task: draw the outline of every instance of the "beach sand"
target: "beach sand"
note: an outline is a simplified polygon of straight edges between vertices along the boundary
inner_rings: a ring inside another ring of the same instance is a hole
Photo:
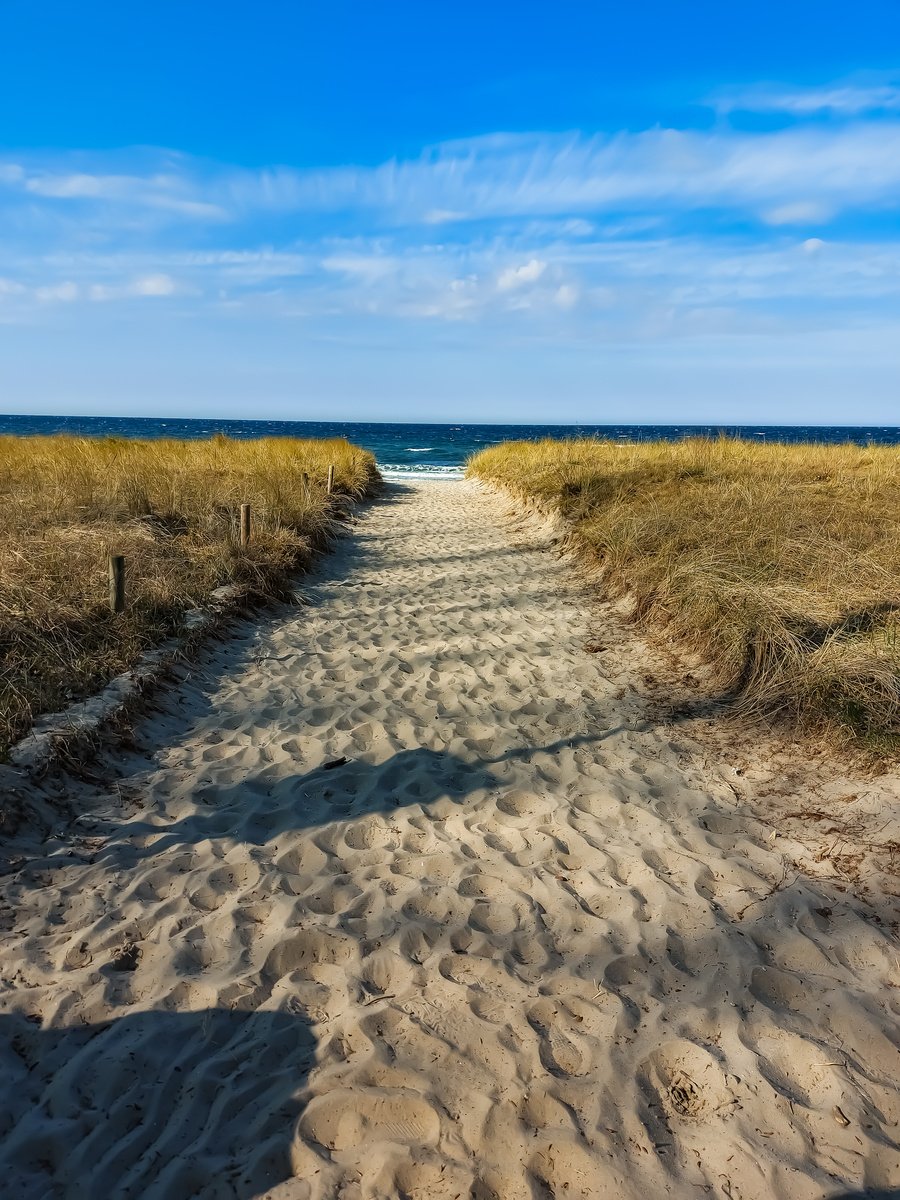
[[[88,778],[64,784],[76,817],[40,846],[19,835],[3,891],[0,954],[0,1166],[6,1195],[25,1198],[473,1197],[483,1200],[668,1197],[809,1200],[900,1184],[900,971],[889,898],[875,892],[865,905],[836,879],[814,878],[808,843],[773,836],[735,782],[735,758],[699,745],[687,724],[657,719],[633,682],[652,656],[633,633],[610,624],[606,651],[591,654],[587,588],[534,521],[513,521],[503,501],[469,483],[421,482],[391,489],[301,584],[306,602],[237,626],[158,696],[128,746],[104,752]]]

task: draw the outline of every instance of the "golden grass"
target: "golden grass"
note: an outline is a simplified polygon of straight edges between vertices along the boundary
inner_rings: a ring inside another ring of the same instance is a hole
[[[284,593],[290,576],[333,531],[334,507],[325,490],[328,465],[335,464],[335,491],[358,499],[372,489],[378,477],[373,456],[343,440],[266,439],[239,442],[222,437],[194,442],[4,436],[0,444],[0,759],[38,714],[59,709],[97,689],[177,628],[186,609],[202,605],[216,586],[237,582],[263,598]],[[115,616],[108,610],[107,559],[112,552],[126,555],[128,604],[125,613]],[[242,501],[252,505],[253,537],[246,551],[237,545],[237,515]]]
[[[851,740],[885,753],[900,746],[900,448],[770,444],[692,439],[680,442],[622,443],[582,440],[506,443],[479,453],[468,464],[468,473],[561,513],[583,551],[601,564],[605,585],[612,594],[631,597],[637,622],[668,631],[712,666],[714,684],[732,695],[741,709],[785,714],[805,727],[849,735]]]

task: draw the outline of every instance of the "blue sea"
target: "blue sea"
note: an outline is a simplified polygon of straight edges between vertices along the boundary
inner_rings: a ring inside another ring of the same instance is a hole
[[[549,437],[596,437],[623,441],[660,439],[677,440],[691,437],[729,435],[757,441],[877,444],[900,444],[900,427],[886,426],[610,425],[521,425],[258,421],[125,417],[0,416],[0,433],[35,435],[62,433],[99,437],[199,439],[218,433],[241,439],[278,436],[293,437],[344,437],[372,451],[384,475],[389,478],[461,478],[465,460],[474,452],[503,441]]]

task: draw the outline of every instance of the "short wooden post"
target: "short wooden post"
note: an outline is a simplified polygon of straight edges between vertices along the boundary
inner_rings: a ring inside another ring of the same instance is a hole
[[[333,493],[335,468],[333,464],[329,466],[327,481],[327,492],[329,495]]]
[[[243,503],[240,507],[240,544],[242,548],[246,548],[249,544],[251,536],[251,507],[249,503]]]
[[[125,607],[125,557],[121,555],[110,555],[109,560],[109,602],[112,612],[116,614],[123,612]]]

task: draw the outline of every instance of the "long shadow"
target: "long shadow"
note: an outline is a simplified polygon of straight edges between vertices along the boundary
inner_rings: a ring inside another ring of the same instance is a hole
[[[382,763],[374,764],[359,760],[336,760],[304,773],[280,778],[251,777],[226,788],[210,785],[195,792],[198,811],[167,826],[140,820],[121,827],[129,840],[116,842],[96,859],[119,870],[177,847],[223,838],[257,847],[283,834],[346,819],[355,819],[413,804],[428,807],[441,800],[459,803],[476,791],[506,786],[509,782],[491,769],[600,742],[624,730],[618,725],[599,734],[570,737],[542,746],[521,746],[496,756],[470,761],[453,754],[422,747],[398,752]],[[147,847],[133,844],[149,836],[155,837]],[[106,836],[115,836],[115,830],[105,829]]]
[[[835,1193],[828,1193],[822,1200],[900,1200],[900,1188],[891,1188],[885,1189],[874,1188],[858,1191]]]
[[[0,1123],[0,1194],[18,1200],[44,1200],[49,1197],[181,1200],[194,1196],[249,1200],[292,1176],[290,1152],[293,1130],[301,1106],[297,1098],[313,1061],[315,1042],[308,1019],[285,1012],[253,1012],[213,1009],[196,1012],[144,1011],[92,1026],[41,1029],[21,1015],[0,1016],[0,1051],[5,1095]],[[16,1124],[11,1117],[11,1099],[24,1115]]]
[[[24,1199],[108,1196],[126,1200],[251,1199],[294,1176],[291,1152],[315,1045],[310,1021],[298,1012],[258,1010],[273,1003],[273,984],[291,974],[289,958],[263,965],[241,1001],[247,1009],[133,1013],[92,1026],[42,1029],[21,1015],[0,1017],[0,1158],[8,1194]],[[509,783],[501,774],[505,765],[596,743],[617,733],[618,728],[470,761],[425,748],[400,752],[381,765],[349,761],[273,782],[258,777],[234,788],[209,793],[210,805],[169,827],[148,847],[121,840],[108,851],[116,871],[171,848],[223,837],[259,845],[287,830],[408,805],[454,805],[475,791]],[[619,1029],[628,1045],[647,1016],[632,993],[633,973],[657,972],[648,994],[665,1005],[672,1030],[693,1017],[710,984],[695,964],[719,964],[721,994],[747,994],[750,968],[780,959],[777,945],[758,948],[748,965],[724,959],[717,933],[670,938],[669,960],[663,967],[647,954],[623,958],[603,933],[582,951],[584,976],[601,979],[620,1004]],[[402,937],[407,896],[401,908],[340,925],[362,948],[383,937]],[[635,1063],[639,1115],[653,1140],[665,1145],[673,1136],[660,1113],[659,1098],[639,1063]],[[515,933],[484,934],[492,958],[514,974],[522,966]],[[433,954],[452,947],[452,928],[442,916],[416,915],[414,922],[427,928]],[[900,1200],[896,1192],[873,1190],[823,1196],[825,1200]],[[805,906],[812,912],[825,912],[816,881],[804,880]],[[122,828],[127,835],[160,835],[160,826],[135,821]],[[750,972],[750,997],[770,1006],[773,998],[764,989],[756,993]],[[540,1054],[550,1075],[557,1069],[545,1046]],[[517,795],[510,789],[496,799],[498,809]],[[548,967],[561,964],[558,952],[548,948]],[[2,1113],[22,1112],[17,1122]],[[689,986],[696,977],[702,996]]]
[[[234,1009],[216,1008],[194,1012],[146,1011],[91,1025],[43,1028],[22,1014],[0,1016],[0,1194],[22,1200],[94,1200],[253,1200],[296,1175],[291,1152],[305,1104],[304,1087],[313,1065],[316,1040],[309,1021],[299,1010],[259,1011],[257,1004],[271,1001],[272,982],[284,976],[285,961],[259,972],[263,986]],[[660,1047],[685,1023],[695,1021],[698,1006],[709,996],[709,971],[717,972],[719,993],[771,1005],[772,996],[754,980],[753,967],[778,958],[778,946],[756,947],[748,964],[722,958],[718,930],[675,939],[663,960],[641,948],[637,955],[623,957],[603,934],[578,952],[583,964],[569,962],[583,978],[602,979],[604,989],[618,1000],[616,1032],[627,1048],[658,1006],[664,1006],[666,1027],[659,1025]],[[645,1064],[623,1051],[611,1054],[610,1068],[626,1067],[621,1082],[650,1138],[665,1149],[678,1135]],[[480,951],[515,976],[522,965],[515,933],[483,934]],[[437,916],[417,916],[436,959],[453,950],[452,929]],[[821,1200],[900,1200],[900,1189],[877,1188],[823,1192]],[[389,931],[376,924],[353,932],[361,951],[386,934],[399,939],[406,918],[398,907]],[[617,1101],[611,1094],[600,1110],[616,1143]],[[549,1042],[541,1041],[540,1058],[549,1079],[560,1072]],[[797,1031],[819,1044],[828,1027],[799,1027]],[[816,912],[815,882],[807,879],[805,905]],[[551,945],[546,966],[553,971],[563,960]],[[713,1103],[722,1098],[699,1083],[701,1098]],[[785,1009],[780,1018],[791,1029],[800,1017]],[[611,1081],[600,1078],[597,1085],[602,1094]],[[702,974],[696,964],[710,964]]]
[[[103,1196],[152,1200],[226,1196],[248,1200],[293,1177],[290,1151],[316,1044],[309,1021],[299,1013],[210,1009],[197,1012],[143,1011],[93,1025],[44,1029],[22,1014],[0,1015],[0,1099],[0,1113],[22,1112],[18,1120],[0,1115],[0,1161],[9,1195],[22,1198]],[[380,766],[355,761],[320,768],[267,786],[268,801],[261,804],[255,780],[214,794],[214,809],[181,819],[146,849],[119,841],[107,854],[118,870],[177,846],[225,836],[260,845],[282,831],[415,803],[428,804],[443,798],[459,803],[470,792],[502,783],[490,768],[535,754],[602,740],[606,735],[563,740],[540,748],[520,747],[485,761],[467,762],[454,755],[421,748],[399,753]],[[160,827],[139,822],[127,825],[128,836],[157,833]],[[495,951],[502,960],[509,949],[501,937]],[[262,997],[251,993],[246,1002],[256,1007]]]

